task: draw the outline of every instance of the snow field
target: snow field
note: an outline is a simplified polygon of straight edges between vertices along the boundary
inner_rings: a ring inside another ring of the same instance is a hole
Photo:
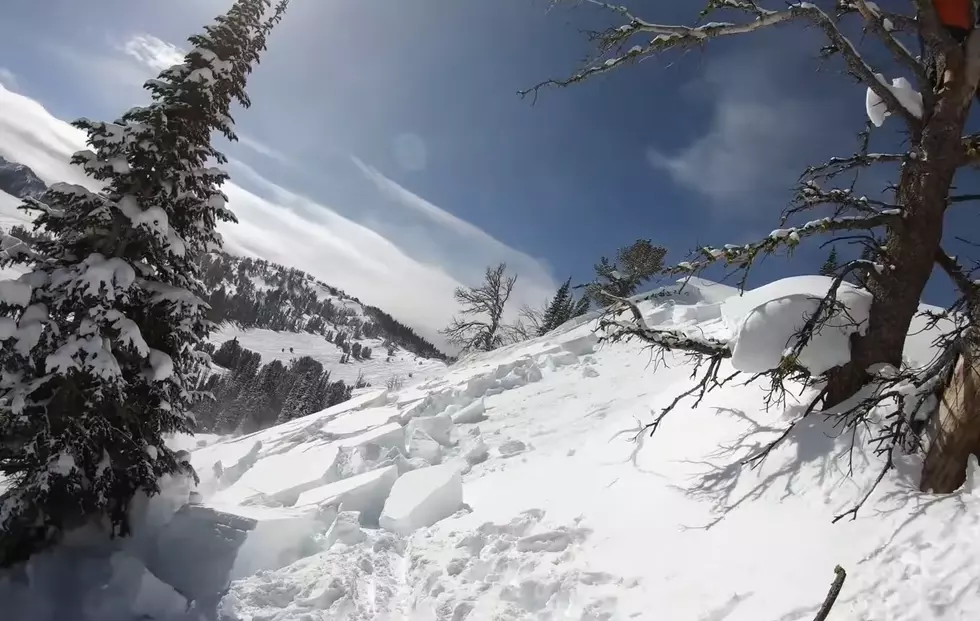
[[[307,418],[312,422],[280,432],[290,440],[272,439],[278,428],[266,431],[266,443],[280,448],[324,441],[321,431],[330,421],[365,413],[375,427],[329,441],[346,443],[351,458],[340,482],[351,488],[398,473],[391,488],[363,492],[371,507],[383,506],[378,528],[356,511],[347,511],[333,482],[306,497],[319,504],[320,530],[253,575],[234,581],[221,606],[225,616],[242,621],[380,619],[447,620],[598,619],[757,620],[810,621],[822,601],[838,563],[849,573],[831,618],[851,621],[973,619],[980,610],[980,495],[972,484],[952,496],[931,496],[915,491],[915,461],[909,457],[885,481],[856,520],[831,524],[831,517],[851,507],[875,478],[880,461],[858,437],[855,450],[819,415],[801,425],[756,470],[740,462],[774,438],[801,411],[807,395],[767,412],[761,408],[764,387],[731,385],[709,394],[698,408],[684,401],[651,439],[639,427],[690,385],[690,368],[678,359],[656,370],[639,344],[598,346],[587,319],[533,341],[465,359],[442,375],[384,396],[386,402]],[[733,337],[718,300],[692,302],[714,308],[675,312],[684,303],[675,299],[643,302],[646,317],[666,317],[662,325],[725,340]],[[386,448],[357,440],[373,433],[390,441]],[[929,354],[922,340],[908,350],[911,359]],[[371,412],[378,408],[401,412],[392,419]],[[746,310],[743,318],[773,299],[765,299]],[[415,437],[432,453],[412,449]],[[297,511],[298,505],[268,511]],[[855,475],[846,475],[851,457]]]

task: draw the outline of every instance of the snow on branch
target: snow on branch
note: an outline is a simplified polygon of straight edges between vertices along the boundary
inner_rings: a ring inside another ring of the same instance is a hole
[[[721,248],[705,246],[699,249],[700,259],[693,261],[683,262],[664,271],[666,275],[695,274],[715,263],[721,262],[725,264],[747,268],[758,256],[772,254],[781,248],[793,249],[804,237],[831,232],[842,231],[867,230],[896,223],[902,213],[897,209],[890,209],[864,216],[852,216],[828,217],[811,221],[799,227],[783,228],[772,231],[769,236],[758,242],[744,245],[727,245]]]
[[[750,33],[797,19],[807,20],[824,31],[830,43],[827,49],[842,56],[848,72],[877,94],[889,110],[903,117],[910,127],[918,127],[920,120],[915,114],[904,106],[895,92],[880,80],[861,54],[840,30],[834,20],[812,2],[796,2],[779,11],[765,9],[748,0],[711,0],[707,11],[720,8],[740,10],[753,19],[745,22],[711,22],[695,26],[657,24],[636,17],[626,7],[613,5],[599,0],[585,0],[591,4],[605,8],[623,17],[628,23],[590,35],[598,43],[600,56],[610,51],[624,49],[629,40],[638,35],[655,35],[645,43],[633,45],[625,51],[590,66],[565,79],[550,79],[517,93],[522,97],[531,94],[535,99],[540,88],[551,86],[563,87],[582,82],[594,76],[666,50],[700,46],[713,39]]]
[[[853,5],[860,14],[871,26],[871,30],[879,37],[895,58],[912,71],[921,87],[928,83],[928,78],[922,62],[905,47],[892,33],[895,24],[887,17],[883,15],[877,6],[872,7],[873,3],[869,3],[865,0],[854,0],[848,4]]]
[[[907,159],[909,154],[887,153],[858,153],[848,157],[832,157],[827,162],[817,165],[808,167],[801,176],[802,179],[830,179],[854,169],[868,167],[881,163],[901,163]]]

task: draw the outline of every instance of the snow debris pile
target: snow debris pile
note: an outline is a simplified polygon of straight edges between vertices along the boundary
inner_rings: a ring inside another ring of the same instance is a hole
[[[879,459],[862,438],[838,437],[831,422],[815,415],[796,427],[756,470],[742,464],[745,457],[777,436],[807,403],[805,394],[767,412],[763,406],[764,386],[733,382],[709,393],[697,407],[683,400],[652,439],[636,431],[690,385],[690,367],[680,355],[655,369],[641,343],[599,344],[594,315],[572,321],[543,337],[463,359],[440,375],[393,390],[365,390],[347,403],[249,435],[190,446],[190,459],[200,475],[199,503],[163,511],[146,537],[135,569],[117,561],[109,586],[128,593],[130,608],[159,621],[185,620],[187,600],[227,621],[416,619],[422,621],[557,619],[608,620],[647,619],[812,620],[839,563],[849,574],[830,618],[842,621],[975,619],[979,613],[980,497],[975,462],[963,491],[945,498],[917,493],[910,457],[884,479],[859,520],[832,524],[830,519],[861,497],[879,471]],[[649,324],[730,343],[734,355],[726,372],[771,369],[794,344],[792,338],[830,286],[830,278],[799,276],[743,293],[699,279],[635,298]],[[838,291],[842,309],[803,349],[797,360],[816,373],[846,361],[850,335],[865,328],[868,300],[864,291],[848,286]],[[909,339],[906,356],[914,362],[931,358],[929,335]],[[116,574],[128,572],[139,577],[124,589]]]

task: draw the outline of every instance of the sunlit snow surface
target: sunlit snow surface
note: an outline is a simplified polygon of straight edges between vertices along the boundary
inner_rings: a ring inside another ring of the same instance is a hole
[[[975,619],[980,608],[980,499],[970,487],[945,498],[916,493],[913,462],[890,474],[856,520],[831,524],[832,517],[853,505],[877,474],[878,460],[860,447],[853,454],[854,478],[847,478],[850,437],[836,438],[833,427],[816,417],[801,427],[755,471],[738,462],[776,436],[801,410],[797,403],[765,413],[762,387],[733,384],[709,394],[697,409],[687,400],[668,417],[656,436],[633,441],[638,427],[690,386],[690,368],[677,359],[669,367],[653,368],[649,354],[636,344],[599,346],[592,334],[595,320],[580,320],[542,338],[463,360],[438,377],[391,392],[366,393],[355,402],[247,437],[214,444],[191,454],[209,490],[210,465],[222,458],[226,467],[249,455],[269,492],[288,498],[300,485],[306,502],[336,502],[337,495],[357,488],[356,503],[375,511],[389,488],[362,474],[383,466],[404,473],[427,465],[417,457],[391,459],[397,424],[445,413],[454,421],[447,443],[436,442],[444,465],[462,472],[463,502],[452,515],[408,535],[357,524],[357,514],[340,513],[330,529],[310,525],[304,504],[277,509],[282,529],[312,528],[301,552],[287,550],[278,562],[261,561],[275,555],[250,557],[255,574],[235,580],[221,607],[227,618],[251,621],[353,619],[546,619],[809,620],[814,616],[840,563],[849,573],[831,620]],[[692,295],[657,297],[640,305],[651,321],[725,340],[731,336],[718,292],[708,296],[695,289]],[[456,505],[449,479],[439,475],[401,486],[390,512],[436,520]],[[326,462],[285,467],[278,473],[263,466],[306,449],[336,459],[323,443],[345,444],[343,464],[310,488]],[[215,500],[247,497],[249,492],[236,483],[212,494]],[[928,359],[927,338],[910,339],[909,358]],[[343,476],[361,476],[347,486],[329,482]],[[365,425],[352,424],[363,412]]]
[[[597,344],[594,317],[585,317],[539,339],[466,359],[448,368],[401,353],[389,364],[380,347],[363,369],[375,386],[331,409],[241,438],[174,438],[172,446],[189,450],[199,473],[203,503],[256,520],[257,526],[238,554],[231,586],[221,605],[224,618],[245,621],[643,619],[690,621],[810,621],[824,597],[838,563],[849,573],[830,618],[835,621],[909,621],[980,619],[980,491],[975,470],[962,491],[944,497],[916,492],[917,465],[908,458],[888,476],[855,521],[830,522],[860,498],[878,472],[879,462],[857,437],[857,450],[849,454],[850,436],[837,438],[833,426],[813,416],[755,470],[739,463],[776,436],[802,409],[795,401],[766,413],[762,407],[763,387],[734,382],[709,394],[698,407],[684,400],[653,437],[637,436],[638,428],[689,387],[691,369],[679,357],[658,368],[640,344]],[[732,298],[734,289],[694,279],[688,286],[640,303],[649,323],[722,340],[733,338],[751,312],[779,296]],[[215,342],[236,336],[267,361],[311,354],[346,381],[359,365],[340,365],[337,348],[312,335],[224,329]],[[148,574],[137,598],[138,613],[169,621],[187,619],[182,599]],[[905,355],[920,364],[931,356],[924,318],[914,320]],[[781,292],[821,294],[798,281],[774,287]],[[406,473],[426,468],[437,454],[441,470],[400,481]],[[401,390],[384,390],[384,378],[397,373],[407,380]],[[0,195],[0,217],[18,219],[7,196]],[[461,472],[462,503],[456,494],[451,469]],[[138,564],[116,570],[141,572]],[[400,532],[379,529],[378,520]]]

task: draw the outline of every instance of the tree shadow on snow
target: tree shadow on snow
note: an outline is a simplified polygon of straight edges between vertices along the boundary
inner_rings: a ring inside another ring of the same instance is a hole
[[[786,429],[758,423],[741,410],[719,407],[715,411],[743,421],[747,427],[730,442],[723,444],[700,460],[681,460],[685,464],[699,466],[704,469],[685,483],[670,486],[694,498],[711,502],[718,517],[705,524],[683,528],[709,529],[721,522],[728,514],[743,505],[778,490],[780,500],[802,493],[814,493],[814,488],[826,489],[827,485],[839,479],[837,486],[849,480],[845,474],[865,467],[869,461],[863,451],[851,449],[851,440],[844,440],[826,417],[813,414],[796,423],[779,445],[762,460],[750,460],[765,450]],[[796,418],[806,410],[804,404],[786,408],[784,418]]]

